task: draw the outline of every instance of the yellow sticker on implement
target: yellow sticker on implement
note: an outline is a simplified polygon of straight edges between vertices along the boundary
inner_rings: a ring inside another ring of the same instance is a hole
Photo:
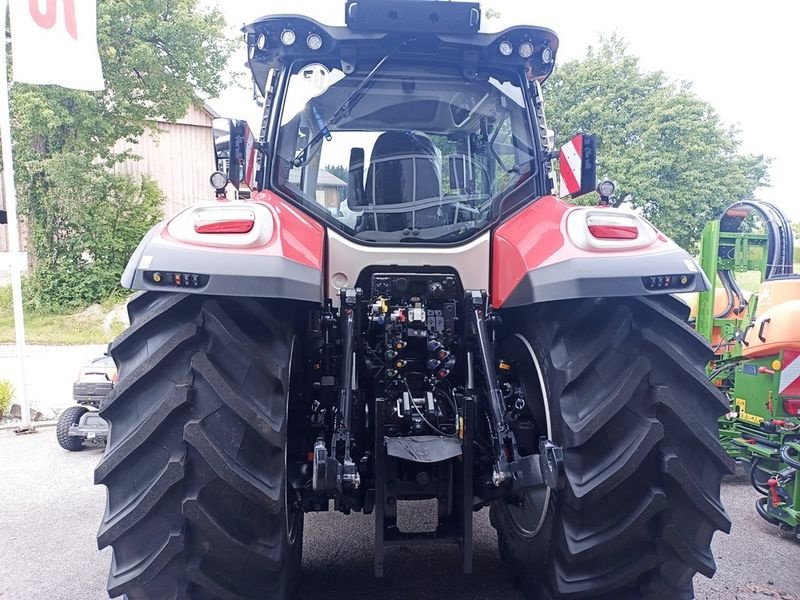
[[[747,422],[759,425],[764,421],[764,418],[754,415],[747,413],[745,409],[746,407],[746,402],[743,398],[738,398],[734,401],[738,409],[738,418]]]

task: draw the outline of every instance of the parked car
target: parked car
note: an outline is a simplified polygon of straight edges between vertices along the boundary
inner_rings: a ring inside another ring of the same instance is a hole
[[[73,385],[73,400],[76,404],[68,408],[60,415],[56,430],[59,446],[70,451],[78,451],[83,449],[87,441],[97,444],[105,444],[108,434],[108,425],[98,414],[102,399],[112,390],[117,378],[117,369],[111,357],[104,355],[81,367],[77,379]]]

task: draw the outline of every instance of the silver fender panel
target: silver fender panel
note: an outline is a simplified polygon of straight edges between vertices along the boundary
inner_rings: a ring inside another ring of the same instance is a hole
[[[236,252],[222,252],[213,248],[178,246],[163,239],[161,233],[167,223],[163,222],[151,229],[143,239],[130,259],[121,279],[122,286],[133,290],[192,293],[210,295],[277,298],[323,303],[322,271],[280,256],[271,256],[248,251]],[[207,283],[201,287],[175,286],[174,274],[200,275],[209,277]],[[161,273],[162,283],[154,283],[152,273]],[[167,274],[173,274],[170,280],[165,279]]]
[[[517,285],[502,306],[507,308],[541,302],[580,298],[603,297],[646,296],[676,293],[705,291],[710,289],[710,282],[691,256],[683,250],[676,247],[673,251],[655,254],[644,254],[636,256],[602,256],[573,258],[531,270]],[[672,277],[683,275],[691,278],[689,285],[673,287],[650,287],[648,279],[668,276]]]

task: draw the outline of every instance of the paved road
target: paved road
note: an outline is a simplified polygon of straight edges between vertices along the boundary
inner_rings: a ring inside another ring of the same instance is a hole
[[[104,591],[110,551],[97,552],[94,537],[104,505],[105,488],[92,486],[92,470],[102,452],[98,447],[74,454],[59,449],[52,428],[21,438],[8,431],[0,431],[0,600],[103,600],[107,597]],[[518,593],[509,585],[496,552],[495,538],[485,510],[475,516],[475,576],[461,578],[456,550],[438,548],[390,549],[387,556],[387,578],[379,582],[372,578],[372,522],[369,517],[332,514],[309,515],[306,522],[302,599],[382,600],[455,598],[467,600],[522,600]],[[775,530],[756,516],[751,508],[756,496],[747,483],[738,480],[724,484],[723,498],[734,522],[734,533],[728,537],[719,534],[714,544],[719,570],[714,580],[697,579],[697,597],[702,600],[800,600],[800,544],[778,538]]]

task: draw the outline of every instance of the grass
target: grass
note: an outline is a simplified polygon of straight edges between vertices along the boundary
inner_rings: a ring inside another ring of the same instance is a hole
[[[754,270],[742,273],[735,273],[735,277],[741,288],[746,291],[753,292],[757,292],[760,286],[760,274]],[[800,263],[794,263],[794,273],[800,273]]]
[[[757,292],[760,286],[760,273],[756,271],[750,271],[742,273],[735,273],[735,279],[741,288],[746,291],[753,292]]]
[[[66,314],[44,314],[25,309],[25,334],[27,343],[57,345],[96,344],[105,344],[124,330],[124,325],[118,321],[113,322],[109,331],[104,330],[103,321],[106,313],[115,305],[115,301],[109,301],[102,304],[102,314],[95,316],[82,315],[82,311]],[[0,344],[15,343],[15,333],[11,290],[9,286],[0,287]]]

